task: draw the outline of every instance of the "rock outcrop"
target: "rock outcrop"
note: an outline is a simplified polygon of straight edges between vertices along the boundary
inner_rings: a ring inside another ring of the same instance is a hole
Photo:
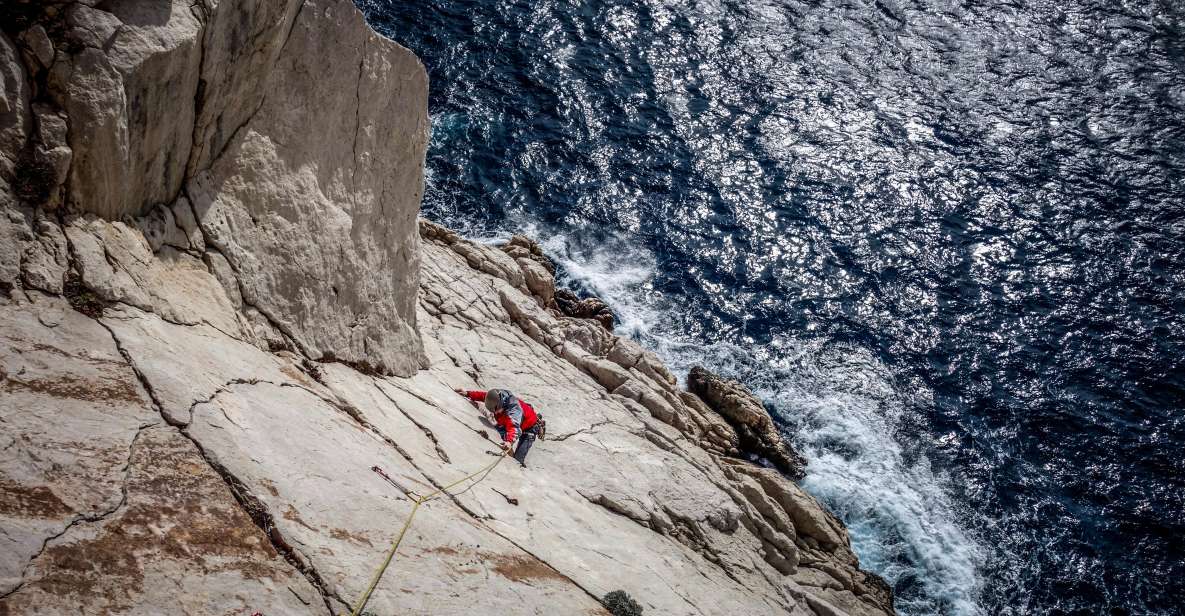
[[[616,318],[611,308],[601,299],[594,297],[582,298],[570,289],[557,287],[555,280],[556,270],[554,263],[544,253],[540,245],[531,238],[521,235],[514,235],[507,243],[501,246],[501,250],[516,260],[521,269],[526,287],[539,301],[543,307],[554,310],[565,316],[596,321],[607,331],[612,333],[616,322]]]
[[[530,293],[537,297],[545,308],[559,309],[556,300],[557,289],[555,282],[556,269],[551,259],[545,255],[540,245],[532,239],[522,235],[514,235],[501,249],[518,263],[522,271],[525,283]]]
[[[562,313],[569,317],[591,319],[597,322],[609,332],[613,331],[616,320],[610,307],[603,301],[595,297],[581,298],[575,293],[567,289],[556,289],[554,299]]]
[[[689,372],[687,379],[688,389],[705,401],[735,429],[741,449],[767,460],[780,470],[795,479],[801,479],[805,474],[806,460],[785,442],[762,402],[743,385],[736,381],[723,379],[701,366],[693,366]]]
[[[564,314],[549,260],[521,239],[501,249],[473,243],[436,224],[417,220],[426,132],[426,75],[412,53],[374,34],[348,0],[112,2],[17,2],[6,5],[0,42],[0,597],[0,613],[341,614],[361,595],[413,503],[371,468],[377,466],[399,486],[426,493],[493,461],[492,430],[452,388],[509,387],[547,415],[550,436],[533,449],[528,470],[504,462],[485,482],[424,505],[367,609],[374,614],[469,614],[475,604],[502,614],[606,614],[600,598],[623,589],[651,614],[891,614],[892,596],[879,578],[860,570],[843,525],[785,475],[741,460],[753,423],[734,425],[677,380],[654,354],[611,333],[602,319]]]

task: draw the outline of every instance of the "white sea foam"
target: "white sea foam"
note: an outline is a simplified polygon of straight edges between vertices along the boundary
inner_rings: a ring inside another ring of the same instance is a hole
[[[782,352],[796,358],[780,366],[775,361],[766,369],[770,375],[756,378],[756,393],[768,402],[780,416],[796,425],[793,442],[811,462],[802,486],[828,504],[850,526],[854,547],[864,567],[879,572],[892,583],[915,577],[923,598],[903,597],[898,607],[903,614],[980,614],[975,598],[983,586],[978,566],[984,560],[984,551],[963,528],[966,518],[942,488],[947,478],[934,474],[925,455],[910,455],[912,426],[918,423],[906,409],[911,408],[904,396],[926,396],[924,391],[897,391],[891,374],[866,351],[858,349],[829,349],[783,341]]]
[[[653,254],[624,239],[599,237],[589,242],[584,232],[544,233],[528,223],[527,230],[559,264],[567,283],[582,287],[609,303],[620,319],[618,333],[634,337],[656,351],[681,378],[696,363],[747,384],[791,427],[793,443],[810,461],[802,486],[825,503],[846,522],[862,566],[883,575],[891,584],[903,583],[921,590],[898,598],[898,612],[910,615],[933,614],[969,616],[984,613],[977,603],[986,551],[965,529],[969,517],[945,493],[947,478],[933,471],[912,435],[918,419],[905,409],[929,403],[924,388],[895,386],[893,375],[868,352],[857,348],[835,348],[814,340],[780,339],[752,349],[724,343],[705,345],[668,329],[673,310],[685,310],[652,288],[658,262]]]
[[[560,234],[554,233],[540,234],[536,226],[526,225],[527,234],[536,238],[546,253],[559,263],[562,273],[561,283],[586,289],[610,305],[618,319],[617,333],[642,339],[650,336],[653,325],[660,321],[661,311],[658,305],[661,299],[651,286],[657,267],[654,254],[618,237],[598,237],[594,242],[577,240],[579,233]]]

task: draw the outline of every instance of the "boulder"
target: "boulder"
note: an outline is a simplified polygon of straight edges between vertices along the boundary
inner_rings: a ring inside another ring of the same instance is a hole
[[[31,209],[18,204],[15,197],[6,191],[8,184],[0,182],[0,302],[8,299],[15,289],[21,286],[21,265],[24,254],[35,238],[32,228],[34,214]]]
[[[554,296],[556,291],[554,277],[547,269],[536,260],[520,257],[515,260],[520,267],[526,285],[530,292],[536,296],[544,306],[555,306]]]
[[[568,316],[576,318],[592,319],[600,324],[606,330],[612,332],[615,324],[615,317],[610,307],[604,302],[598,298],[592,297],[582,299],[573,292],[567,289],[556,289],[555,300],[561,312]]]
[[[554,277],[556,270],[553,261],[545,255],[539,243],[532,239],[526,236],[517,234],[512,236],[508,242],[502,246],[502,250],[517,260],[520,258],[526,258],[534,261],[544,268],[550,275]]]
[[[41,24],[35,24],[22,33],[20,39],[23,46],[38,68],[44,70],[52,66],[55,50],[46,30]]]
[[[36,220],[36,241],[28,244],[25,249],[21,266],[23,283],[26,287],[43,291],[52,294],[59,295],[63,293],[69,264],[69,249],[67,240],[59,225],[54,221],[41,217]]]

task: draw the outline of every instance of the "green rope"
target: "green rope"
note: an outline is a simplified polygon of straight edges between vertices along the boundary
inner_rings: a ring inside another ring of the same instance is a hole
[[[506,456],[503,452],[492,464],[443,487],[429,494],[416,499],[397,537],[387,552],[383,563],[375,572],[367,589],[352,612],[350,616],[360,616],[363,609],[386,571],[421,505],[430,500],[446,493],[450,489],[477,476],[482,475],[470,487],[483,481]]]

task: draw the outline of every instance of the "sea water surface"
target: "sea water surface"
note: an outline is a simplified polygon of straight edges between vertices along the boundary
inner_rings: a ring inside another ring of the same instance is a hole
[[[1185,5],[1178,1],[621,0],[357,0],[377,29],[418,53],[430,73],[432,126],[424,214],[478,238],[529,232],[561,263],[565,282],[606,299],[620,316],[619,330],[655,349],[679,371],[698,363],[745,382],[762,396],[810,465],[804,485],[846,521],[862,563],[892,583],[901,614],[1180,614],[1185,590]]]

